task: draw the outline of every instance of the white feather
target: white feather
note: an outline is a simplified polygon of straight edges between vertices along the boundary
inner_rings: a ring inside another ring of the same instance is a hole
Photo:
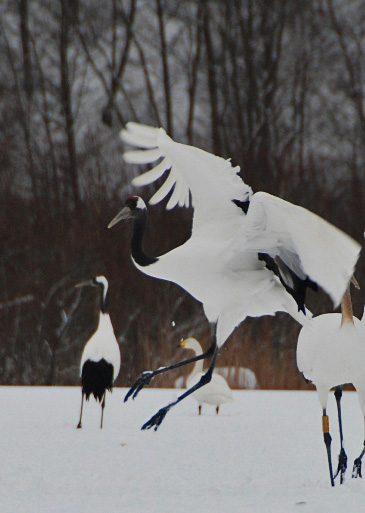
[[[156,142],[155,137],[151,137],[148,135],[141,137],[140,135],[136,135],[132,132],[122,128],[120,135],[121,139],[126,143],[132,146],[136,146],[142,148],[156,148]]]
[[[195,208],[194,221],[194,226],[198,228],[200,221],[204,224],[205,218],[220,220],[223,208],[231,216],[236,213],[237,207],[232,203],[232,199],[243,201],[247,200],[252,193],[251,189],[238,177],[239,167],[233,168],[230,161],[217,157],[197,148],[177,143],[167,136],[164,130],[152,128],[148,133],[150,137],[155,137],[155,150],[126,151],[123,156],[128,163],[152,163],[160,156],[167,157],[169,163],[173,165],[167,183],[163,184],[150,201],[154,204],[164,199],[171,189],[174,182],[176,191],[173,203],[180,206],[189,206],[189,191],[191,192],[193,204]],[[134,185],[144,185],[152,183],[159,178],[168,167],[162,171],[164,165],[158,164],[158,166],[134,179]],[[128,133],[130,129],[136,146],[142,147],[147,127],[128,123],[126,127]],[[214,209],[208,206],[215,204],[220,204],[219,212],[215,213]],[[132,140],[122,136],[127,142]]]
[[[173,166],[170,171],[169,175],[164,183],[153,196],[150,200],[150,204],[153,205],[158,203],[164,199],[170,192],[172,188],[173,188],[177,181],[177,175],[176,168]]]
[[[133,178],[132,184],[138,186],[143,186],[152,183],[160,178],[164,174],[167,169],[171,168],[171,164],[168,158],[165,157],[160,163],[150,170],[143,174]]]
[[[154,148],[154,149],[143,150],[129,151],[124,153],[123,157],[126,162],[133,164],[145,164],[153,162],[159,159],[162,155],[158,149]]]

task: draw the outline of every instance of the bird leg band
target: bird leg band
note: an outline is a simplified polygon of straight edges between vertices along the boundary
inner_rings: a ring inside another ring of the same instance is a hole
[[[322,425],[323,433],[329,433],[329,419],[327,415],[323,415],[322,418]]]

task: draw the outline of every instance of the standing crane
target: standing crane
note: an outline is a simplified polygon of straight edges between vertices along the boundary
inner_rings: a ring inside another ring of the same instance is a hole
[[[322,408],[322,424],[324,441],[326,448],[331,485],[334,486],[334,480],[340,473],[340,481],[342,485],[347,466],[347,456],[344,448],[341,407],[342,385],[352,383],[356,389],[365,423],[365,314],[360,320],[353,316],[351,296],[349,287],[343,297],[341,304],[341,313],[333,313],[323,314],[312,318],[308,325],[303,327],[299,334],[297,348],[297,362],[298,368],[307,380],[311,381],[316,387],[318,398]],[[337,406],[341,448],[338,460],[338,467],[335,476],[333,473],[331,453],[331,436],[329,430],[329,420],[327,412],[328,393],[334,387]],[[359,457],[355,459],[353,469],[353,477],[361,477],[361,461],[365,451],[364,448]],[[353,283],[358,287],[357,281],[353,277]]]
[[[149,185],[168,172],[167,179],[150,200],[150,204],[158,203],[172,191],[166,207],[189,206],[190,197],[194,211],[191,237],[183,244],[159,257],[151,257],[143,250],[143,238],[147,221],[147,208],[142,198],[134,195],[127,200],[124,207],[109,224],[109,229],[122,219],[133,218],[133,231],[131,243],[131,256],[136,267],[147,275],[176,283],[202,303],[205,314],[212,328],[212,342],[210,348],[202,354],[174,365],[142,373],[131,388],[125,398],[133,397],[158,374],[201,359],[211,358],[208,369],[199,381],[173,402],[160,409],[150,420],[143,425],[142,429],[158,428],[168,411],[187,396],[210,381],[219,349],[237,326],[247,317],[273,315],[280,311],[286,312],[303,325],[311,314],[305,308],[306,289],[321,286],[331,297],[335,305],[339,304],[351,277],[361,249],[360,245],[344,233],[318,216],[305,209],[263,192],[254,193],[237,174],[240,170],[228,161],[197,148],[175,142],[162,130],[130,122],[121,133],[122,140],[141,149],[124,152],[125,161],[135,164],[146,164],[162,159],[156,166],[133,180],[134,185]]]
[[[85,396],[87,401],[92,393],[95,399],[101,403],[101,417],[100,428],[103,428],[103,419],[105,404],[106,389],[112,392],[114,382],[119,373],[120,367],[120,352],[119,345],[116,338],[108,311],[106,299],[108,288],[108,280],[103,276],[96,276],[94,279],[79,283],[76,287],[88,286],[88,285],[99,288],[100,298],[100,306],[98,324],[96,330],[86,344],[83,351],[81,359],[80,368],[82,392],[82,397],[79,422],[77,428],[82,428],[82,418],[84,398]]]

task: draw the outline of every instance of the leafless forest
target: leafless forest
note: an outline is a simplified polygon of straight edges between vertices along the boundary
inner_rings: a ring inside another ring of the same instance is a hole
[[[0,380],[1,384],[79,384],[79,362],[83,346],[95,326],[97,299],[93,290],[73,288],[76,282],[103,273],[110,283],[110,313],[121,348],[122,364],[117,385],[128,385],[144,370],[179,360],[186,356],[177,346],[182,337],[196,336],[206,347],[210,331],[200,305],[177,286],[143,276],[132,265],[129,254],[130,224],[107,231],[108,223],[120,209],[127,196],[137,192],[129,183],[137,169],[122,162],[123,146],[117,134],[125,122],[133,120],[165,128],[176,140],[198,146],[240,164],[245,183],[311,209],[362,242],[364,233],[365,133],[365,11],[361,0],[105,0],[1,0],[0,11]],[[248,366],[255,371],[261,388],[301,388],[306,386],[295,365],[295,350],[299,326],[285,314],[272,318],[250,319],[240,326],[222,349],[218,365]],[[189,236],[191,212],[183,209],[167,212],[160,206],[151,208],[146,249],[156,256],[183,242]],[[307,303],[315,315],[333,308],[325,293],[311,294]],[[354,292],[355,314],[362,314],[364,292]],[[363,255],[357,269],[357,279],[365,289],[365,264]],[[176,373],[154,381],[155,386],[173,385]],[[138,191],[148,200],[152,190]]]

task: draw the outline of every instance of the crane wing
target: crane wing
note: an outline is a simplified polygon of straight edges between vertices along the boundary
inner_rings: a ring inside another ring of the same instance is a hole
[[[235,242],[238,257],[242,259],[243,252],[252,251],[263,254],[262,259],[278,273],[284,285],[295,289],[289,282],[297,277],[301,280],[315,282],[329,294],[335,305],[339,304],[351,278],[361,249],[360,245],[344,233],[318,216],[305,209],[263,192],[252,195],[252,191],[238,175],[240,167],[233,167],[229,161],[194,147],[174,142],[164,130],[129,122],[121,133],[121,138],[127,143],[142,149],[124,152],[125,161],[135,164],[157,163],[152,169],[132,180],[135,185],[145,185],[153,183],[167,173],[167,179],[150,200],[151,205],[160,202],[172,191],[166,207],[172,210],[176,205],[187,206],[191,203],[194,208],[193,232],[197,233],[202,226],[201,234],[205,236],[223,236],[228,232],[238,234],[230,229],[237,219],[244,220],[240,225],[241,235]],[[249,201],[247,217],[239,206]]]
[[[339,304],[354,272],[355,266],[360,254],[361,246],[349,236],[317,215],[303,208],[263,192],[258,192],[252,196],[246,219],[243,238],[246,249],[266,253],[273,258],[277,257],[302,280],[307,277],[315,282],[329,294],[335,305]]]
[[[163,130],[129,122],[121,132],[121,138],[126,142],[142,149],[125,152],[123,156],[126,162],[137,164],[152,163],[162,158],[152,169],[133,179],[133,185],[145,185],[153,183],[166,173],[167,179],[150,200],[150,204],[157,204],[173,191],[165,208],[171,209],[177,206],[189,206],[191,193],[191,202],[194,209],[194,219],[193,230],[197,230],[201,226],[208,223],[212,225],[225,223],[234,217],[245,215],[232,201],[246,202],[252,193],[251,188],[245,184],[237,174],[241,168],[232,166],[230,162],[200,149],[187,145],[174,142]]]

